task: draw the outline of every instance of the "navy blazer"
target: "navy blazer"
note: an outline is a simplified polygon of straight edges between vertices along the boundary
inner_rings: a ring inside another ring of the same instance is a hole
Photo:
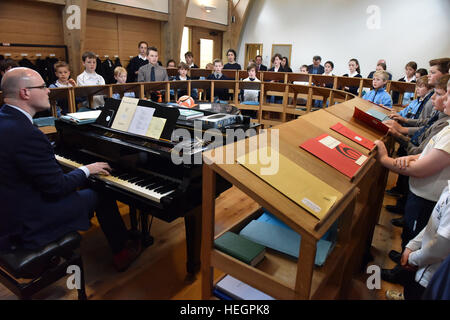
[[[267,66],[261,64],[258,71],[267,71]]]
[[[323,74],[325,72],[324,67],[325,66],[319,65],[318,68],[318,73],[316,74]],[[313,71],[314,65],[312,64],[307,67],[307,69],[309,74],[313,74]]]
[[[31,249],[37,248],[57,239],[68,232],[78,230],[86,230],[90,227],[89,218],[89,210],[75,189],[84,185],[87,180],[85,173],[78,168],[65,175],[55,158],[53,148],[46,136],[21,112],[5,104],[0,110],[0,201],[1,205],[0,214],[0,250],[8,250],[15,246],[21,246]]]

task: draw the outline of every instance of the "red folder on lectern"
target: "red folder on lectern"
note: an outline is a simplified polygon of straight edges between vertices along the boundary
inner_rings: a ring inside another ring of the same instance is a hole
[[[326,134],[324,134],[309,140],[300,145],[300,147],[306,150],[350,178],[352,178],[365,162],[367,161],[368,157],[362,154],[358,151],[342,143],[338,140]]]
[[[375,144],[371,141],[369,139],[365,138],[346,127],[340,123],[338,123],[331,127],[331,129],[350,139],[351,140],[368,149],[371,150],[375,147]]]
[[[353,117],[357,120],[366,124],[370,127],[376,130],[385,134],[388,132],[389,128],[379,120],[355,106]]]

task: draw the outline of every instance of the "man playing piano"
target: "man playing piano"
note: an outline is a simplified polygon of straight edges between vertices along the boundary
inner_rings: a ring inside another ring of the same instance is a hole
[[[141,251],[140,241],[131,239],[118,210],[116,202],[105,195],[90,189],[76,190],[86,184],[89,175],[109,175],[110,167],[106,162],[92,163],[64,174],[55,158],[52,146],[46,136],[37,128],[33,126],[32,119],[36,112],[48,110],[50,106],[48,96],[49,92],[40,74],[30,68],[15,68],[4,74],[1,84],[5,104],[0,108],[0,201],[1,205],[0,216],[0,251],[13,250],[15,246],[31,249],[37,249],[72,231],[89,229],[90,219],[95,211],[101,227],[113,252],[113,263],[118,271],[123,271],[138,257]]]

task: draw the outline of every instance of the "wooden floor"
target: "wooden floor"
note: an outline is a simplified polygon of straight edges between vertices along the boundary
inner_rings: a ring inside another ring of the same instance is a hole
[[[198,300],[201,296],[201,277],[199,272],[193,279],[187,276],[185,265],[186,260],[184,219],[179,219],[171,223],[166,223],[154,218],[151,233],[155,239],[155,243],[144,251],[141,255],[126,272],[120,273],[116,272],[112,266],[112,257],[105,239],[99,227],[94,224],[90,230],[84,233],[81,249],[86,273],[86,291],[89,299],[153,299]],[[391,225],[390,220],[398,216],[388,212],[383,208],[379,223],[376,227],[372,247],[372,253],[376,260],[370,263],[385,268],[395,266],[387,255],[390,249],[400,250],[400,237],[401,229]],[[217,201],[216,218],[216,233],[228,225],[237,221],[239,215],[244,212],[252,212],[258,208],[257,204],[234,187],[221,195]],[[380,290],[368,290],[366,286],[367,274],[362,273],[354,278],[349,299],[380,300],[385,298],[385,290],[390,289],[402,290],[401,286],[392,284],[382,281]],[[67,290],[65,278],[61,280],[35,295],[33,299],[76,299],[76,290]],[[17,299],[7,289],[0,284],[0,299]],[[127,207],[121,204],[120,208],[125,220],[128,222]],[[395,204],[395,199],[385,195],[384,204]],[[392,186],[395,176],[390,174],[388,184],[388,189]],[[222,275],[219,270],[214,277],[218,277]]]

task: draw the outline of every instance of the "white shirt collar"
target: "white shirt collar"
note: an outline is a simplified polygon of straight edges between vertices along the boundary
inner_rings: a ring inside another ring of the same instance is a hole
[[[8,104],[7,105],[21,112],[29,119],[32,124],[33,124],[33,120],[31,115],[29,113],[22,109],[16,106],[15,106]]]
[[[59,87],[71,87],[73,86],[69,83],[67,84],[63,84],[59,82],[59,81],[58,79],[55,83],[56,86]]]
[[[138,57],[143,60],[145,60],[143,61],[147,60],[147,57],[145,56],[141,56],[139,53]]]
[[[411,80],[408,81],[406,74],[404,77],[405,82],[409,82],[416,81],[416,78],[414,74],[413,77],[412,76]]]
[[[356,71],[353,73],[349,73],[349,77],[353,77],[357,75],[359,73]]]

